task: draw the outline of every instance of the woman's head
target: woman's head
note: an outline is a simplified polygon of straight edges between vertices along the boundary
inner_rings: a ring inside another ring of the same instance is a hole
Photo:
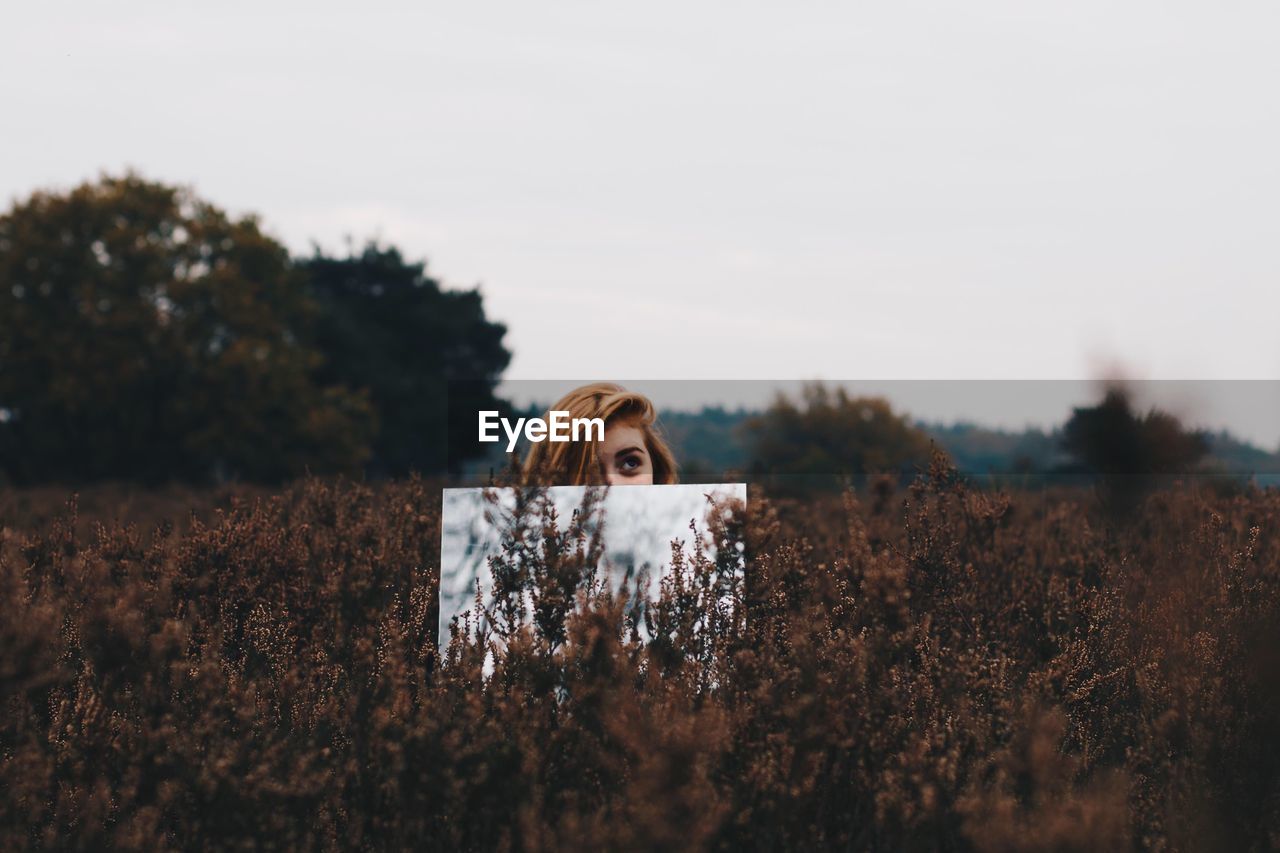
[[[677,482],[675,459],[655,427],[656,411],[648,398],[611,383],[593,383],[571,391],[552,406],[551,410],[568,412],[570,418],[600,418],[605,424],[603,441],[589,440],[534,443],[524,466],[525,477],[544,479],[553,484],[581,485],[594,484],[625,485],[672,484]]]

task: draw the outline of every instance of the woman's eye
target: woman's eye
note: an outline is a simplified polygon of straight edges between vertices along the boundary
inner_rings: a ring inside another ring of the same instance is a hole
[[[630,456],[623,459],[620,463],[621,469],[629,471],[641,467],[641,459],[637,456]]]

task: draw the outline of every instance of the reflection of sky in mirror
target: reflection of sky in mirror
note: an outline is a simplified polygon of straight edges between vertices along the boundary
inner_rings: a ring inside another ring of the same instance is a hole
[[[616,591],[629,571],[647,571],[651,579],[649,591],[652,598],[658,594],[658,581],[669,567],[674,539],[688,558],[694,550],[691,520],[707,546],[704,552],[713,560],[717,549],[707,535],[706,519],[713,499],[719,505],[731,500],[746,501],[746,484],[683,484],[656,486],[624,486],[607,490],[601,503],[604,522],[602,574]],[[503,535],[518,498],[512,488],[443,490],[439,635],[442,648],[449,640],[451,620],[474,605],[477,580],[485,607],[490,605],[492,584],[487,559],[499,551]],[[587,487],[568,486],[546,488],[547,498],[556,511],[561,531],[567,526],[574,511],[583,504]],[[486,501],[486,491],[494,500]]]

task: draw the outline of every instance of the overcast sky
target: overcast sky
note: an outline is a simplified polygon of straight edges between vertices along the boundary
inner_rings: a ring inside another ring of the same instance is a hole
[[[1280,4],[1219,2],[721,3],[167,3],[11,3],[0,27],[0,195],[6,200],[133,166],[152,179],[192,184],[200,194],[235,213],[253,211],[295,251],[376,235],[395,243],[450,286],[481,286],[489,315],[508,324],[513,378],[1088,378],[1116,364],[1142,378],[1280,378]]]

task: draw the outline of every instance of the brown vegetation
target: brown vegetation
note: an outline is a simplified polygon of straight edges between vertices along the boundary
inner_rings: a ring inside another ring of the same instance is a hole
[[[938,460],[905,494],[885,480],[871,493],[754,501],[741,521],[749,547],[745,581],[722,577],[714,562],[683,564],[650,614],[649,641],[639,640],[621,603],[602,595],[565,607],[573,548],[534,572],[549,592],[529,628],[509,628],[490,678],[482,677],[483,648],[459,632],[442,656],[435,648],[434,588],[439,548],[439,489],[417,481],[374,488],[310,481],[274,499],[240,504],[181,530],[99,525],[86,537],[72,515],[31,530],[8,529],[0,546],[0,848],[318,848],[488,849],[1265,849],[1280,844],[1280,710],[1280,494],[1253,490],[1230,496],[1178,489],[1156,491],[1131,518],[1107,521],[1075,493],[976,492]]]

